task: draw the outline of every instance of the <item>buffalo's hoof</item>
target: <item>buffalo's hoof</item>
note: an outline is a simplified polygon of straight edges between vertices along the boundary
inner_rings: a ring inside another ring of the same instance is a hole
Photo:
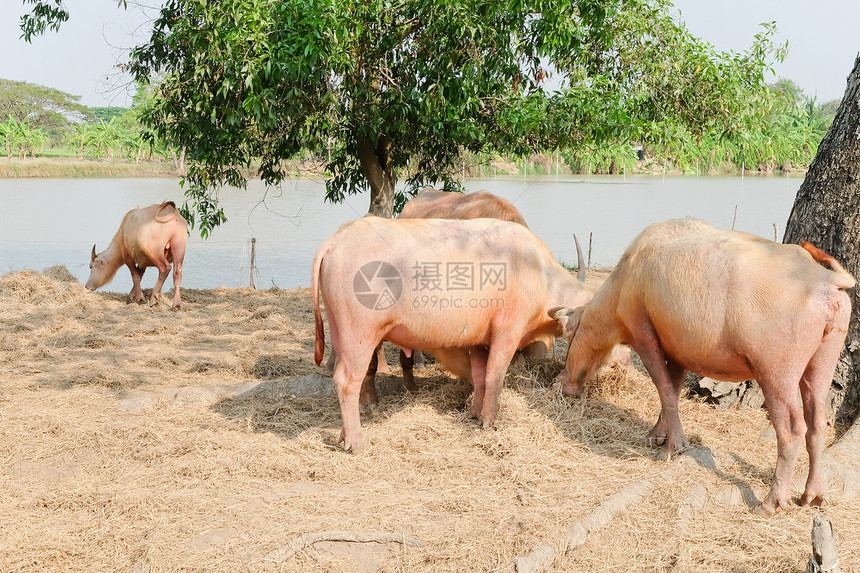
[[[473,405],[469,410],[470,417],[479,421],[479,422],[482,421],[482,418],[480,409],[476,409]]]
[[[359,438],[350,442],[344,442],[344,451],[353,453],[355,455],[361,455],[367,451],[367,446],[362,438]]]
[[[352,452],[353,454],[360,455],[366,451],[366,445],[362,436],[360,435],[349,440],[346,439],[344,431],[342,430],[339,438],[338,443],[343,443],[343,448],[345,452]]]
[[[775,509],[769,508],[764,505],[764,503],[760,503],[752,508],[752,513],[759,516],[764,517],[769,517],[775,513]]]
[[[572,384],[562,384],[562,391],[564,395],[574,397],[579,397],[582,392],[582,387],[577,387]]]
[[[171,307],[171,311],[177,312],[181,311],[181,306],[180,304],[176,304]]]
[[[779,500],[775,502],[771,501],[768,497],[765,500],[752,508],[752,513],[759,516],[765,517],[769,517],[782,510],[786,510],[789,508],[789,504],[787,500]]]
[[[799,504],[800,506],[807,507],[824,508],[829,504],[824,497],[820,495],[812,496],[805,493],[801,498]]]
[[[359,408],[364,409],[370,407],[378,407],[378,398],[376,393],[369,393],[367,394],[361,394],[359,398]]]
[[[689,443],[685,440],[679,444],[674,445],[667,440],[662,449],[660,449],[657,455],[657,460],[664,461],[671,459],[673,457],[681,454],[689,448]]]
[[[660,447],[664,445],[666,441],[666,436],[654,436],[648,435],[644,440],[644,442],[647,447],[654,448]]]

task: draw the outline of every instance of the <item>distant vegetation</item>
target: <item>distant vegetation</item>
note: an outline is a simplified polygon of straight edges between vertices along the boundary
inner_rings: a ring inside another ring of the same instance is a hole
[[[80,159],[124,159],[134,161],[171,159],[178,162],[181,155],[152,135],[140,122],[140,115],[149,101],[144,91],[140,89],[130,108],[114,107],[90,108],[79,103],[80,97],[35,84],[0,79],[0,119],[0,141],[5,158],[76,157]]]
[[[627,141],[520,157],[498,158],[467,154],[462,169],[462,175],[520,174],[524,171],[533,174],[563,172],[600,174],[650,172],[717,174],[738,172],[741,168],[761,172],[804,170],[813,158],[820,142],[833,120],[839,99],[821,103],[805,94],[793,80],[782,79],[769,86],[773,96],[763,123],[734,132],[709,133],[699,137],[680,129],[662,143],[648,143],[641,147]],[[10,158],[61,157],[126,160],[136,162],[152,160],[170,161],[180,168],[183,154],[160,141],[138,121],[149,102],[142,89],[131,107],[86,107],[79,103],[79,97],[39,85],[0,79],[0,114],[7,120],[0,122],[0,139],[3,155]],[[299,157],[313,159],[313,154],[305,151]]]

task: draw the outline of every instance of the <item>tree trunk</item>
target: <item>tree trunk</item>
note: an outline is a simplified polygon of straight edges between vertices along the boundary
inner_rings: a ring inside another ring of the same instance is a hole
[[[860,55],[848,79],[846,91],[833,123],[823,140],[800,188],[787,223],[784,243],[795,243],[806,240],[833,256],[856,277],[860,277]],[[828,414],[838,422],[847,425],[854,421],[860,408],[860,288],[854,288],[848,292],[852,302],[852,313],[846,341],[833,383]]]
[[[394,201],[394,188],[395,182],[392,162],[390,156],[392,142],[390,138],[383,135],[375,145],[367,137],[358,141],[358,154],[363,173],[367,179],[371,189],[371,199],[368,214],[389,218],[393,217]]]

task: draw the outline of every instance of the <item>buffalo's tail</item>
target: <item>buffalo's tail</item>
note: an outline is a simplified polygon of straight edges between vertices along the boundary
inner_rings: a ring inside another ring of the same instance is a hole
[[[155,220],[160,223],[166,223],[171,221],[175,219],[177,214],[177,210],[174,201],[165,201],[161,204],[160,204],[156,212]],[[169,210],[165,213],[162,212],[169,206]]]
[[[328,253],[330,249],[325,243],[316,253],[312,264],[311,287],[315,321],[315,341],[314,358],[316,365],[320,365],[324,356],[325,344],[325,335],[320,308],[321,268],[323,260]]]
[[[806,241],[801,241],[800,246],[810,253],[813,259],[819,263],[830,267],[834,273],[837,286],[842,289],[853,288],[857,282],[852,275],[847,271],[843,267],[835,258]]]

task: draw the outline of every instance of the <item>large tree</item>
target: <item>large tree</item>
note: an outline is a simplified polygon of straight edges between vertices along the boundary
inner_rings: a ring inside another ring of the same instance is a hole
[[[187,192],[196,206],[204,233],[223,219],[214,190],[224,184],[243,186],[251,166],[267,183],[277,183],[285,174],[281,164],[301,149],[330,150],[328,197],[333,200],[370,188],[370,213],[387,216],[415,190],[428,183],[455,188],[458,161],[463,151],[514,154],[611,141],[668,141],[678,129],[693,133],[737,133],[739,124],[752,122],[766,107],[765,71],[781,51],[770,43],[770,29],[758,36],[747,54],[719,53],[692,36],[671,17],[668,0],[241,0],[165,0],[149,40],[133,52],[131,70],[139,80],[157,83],[156,103],[145,119],[161,138],[187,150],[189,163]],[[47,22],[62,0],[26,0],[42,7]],[[44,29],[28,20],[31,35]],[[405,178],[407,193],[394,188]],[[555,76],[549,90],[548,73]]]
[[[854,277],[860,277],[860,56],[848,78],[846,90],[831,127],[822,141],[799,190],[786,227],[784,242],[795,243],[806,240],[834,256]],[[841,424],[852,423],[860,411],[860,287],[849,291],[853,305],[850,325],[831,395],[832,413]]]
[[[61,130],[67,127],[69,119],[76,119],[83,120],[89,116],[89,109],[80,102],[80,96],[74,96],[56,89],[26,82],[0,79],[0,121],[11,118],[19,122],[26,121],[30,127],[43,129],[54,132]]]

